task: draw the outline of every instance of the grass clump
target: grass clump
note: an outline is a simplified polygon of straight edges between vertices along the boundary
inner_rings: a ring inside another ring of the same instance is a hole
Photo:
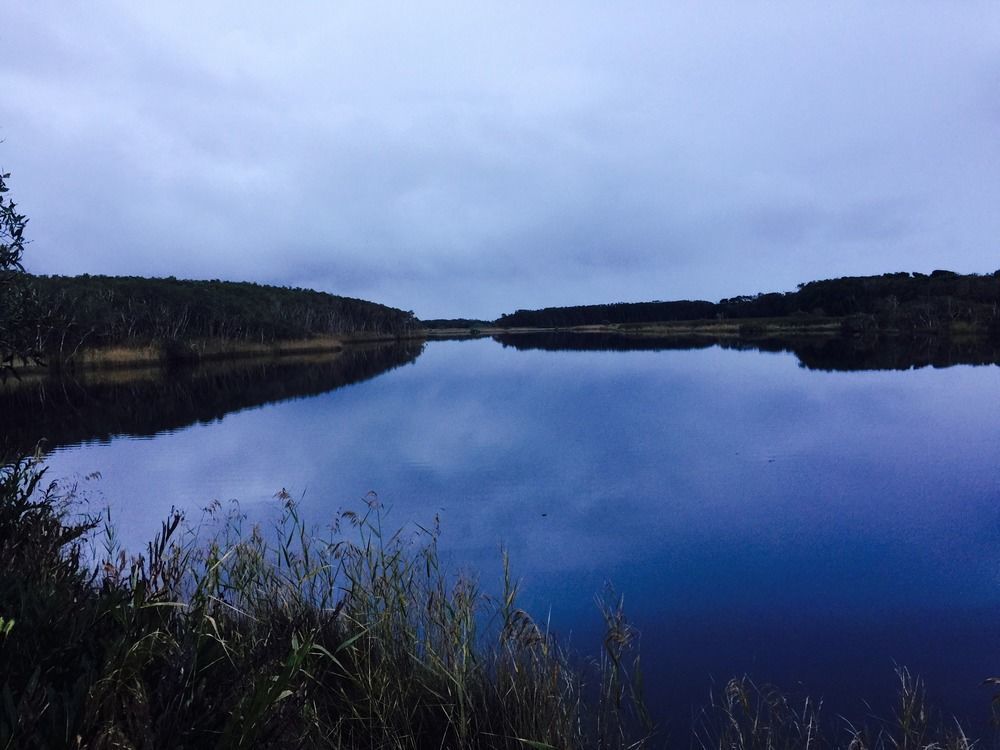
[[[934,718],[927,704],[923,683],[904,668],[898,668],[897,675],[899,682],[896,706],[888,717],[870,717],[866,724],[859,726],[840,716],[832,723],[824,720],[822,703],[805,698],[798,702],[793,701],[785,693],[770,686],[759,686],[746,677],[731,679],[699,716],[693,732],[693,746],[699,750],[826,750],[832,748],[851,750],[970,750],[978,744],[967,737],[959,724],[949,726]]]
[[[374,497],[358,512],[344,512],[325,537],[309,532],[290,497],[280,493],[282,517],[268,533],[230,514],[207,542],[186,531],[180,513],[172,514],[141,556],[130,556],[118,548],[108,521],[74,515],[72,499],[44,480],[44,470],[35,460],[23,460],[0,469],[0,748],[286,748],[498,748],[641,747],[647,732],[629,662],[633,636],[618,607],[608,607],[604,656],[588,667],[576,668],[554,638],[517,606],[517,584],[507,572],[501,597],[486,596],[471,578],[443,571],[437,550],[437,528],[387,535]],[[103,536],[104,544],[98,553],[92,545]]]

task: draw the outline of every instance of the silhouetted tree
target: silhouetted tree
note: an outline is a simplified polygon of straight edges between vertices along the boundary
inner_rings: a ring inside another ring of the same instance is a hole
[[[16,204],[8,197],[7,181],[10,177],[9,173],[0,172],[0,378],[4,378],[12,372],[16,361],[26,362],[36,357],[30,310],[31,295],[22,261],[25,241],[24,230],[28,220],[23,214],[18,213]]]

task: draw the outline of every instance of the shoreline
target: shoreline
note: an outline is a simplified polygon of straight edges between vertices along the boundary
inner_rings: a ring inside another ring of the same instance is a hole
[[[15,367],[20,375],[39,375],[52,372],[97,371],[155,368],[173,365],[278,358],[307,355],[336,354],[349,347],[398,341],[422,340],[426,336],[420,335],[399,336],[371,334],[355,334],[339,336],[326,336],[303,339],[284,339],[266,343],[257,343],[205,339],[177,342],[154,342],[143,345],[121,345],[81,349],[62,360],[52,355],[46,356],[41,364],[28,363]]]
[[[988,332],[983,328],[960,322],[919,330],[907,330],[895,327],[878,328],[876,319],[860,318],[856,316],[820,316],[815,317],[741,318],[706,319],[614,324],[610,323],[567,326],[529,327],[525,326],[468,328],[446,328],[424,329],[423,334],[428,339],[467,339],[510,334],[554,333],[581,334],[614,334],[632,337],[683,337],[702,336],[708,338],[754,341],[769,338],[850,338],[866,336],[976,338],[986,336]]]
[[[266,343],[203,339],[175,342],[153,342],[143,345],[122,345],[82,349],[63,359],[51,356],[41,364],[24,364],[15,369],[24,376],[64,371],[100,371],[151,368],[184,364],[275,358],[299,355],[333,354],[358,345],[408,341],[465,340],[509,335],[556,333],[586,335],[590,334],[615,335],[630,338],[697,338],[752,342],[773,339],[814,339],[859,338],[864,336],[982,338],[987,332],[972,326],[958,324],[921,331],[906,331],[894,328],[880,329],[857,324],[849,317],[818,317],[814,318],[759,318],[695,320],[543,327],[419,328],[406,335],[374,334],[350,334],[299,339],[284,339]]]

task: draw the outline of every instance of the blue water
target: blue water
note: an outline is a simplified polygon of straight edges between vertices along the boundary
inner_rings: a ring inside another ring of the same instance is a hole
[[[870,710],[887,715],[899,664],[926,678],[930,701],[974,727],[986,723],[991,693],[978,683],[1000,673],[1000,370],[997,366],[866,372],[820,372],[803,369],[793,355],[718,349],[620,352],[518,351],[487,340],[430,343],[415,363],[325,394],[265,405],[146,439],[122,438],[58,449],[49,459],[51,476],[79,477],[99,470],[101,479],[81,482],[93,503],[108,503],[128,545],[148,539],[173,504],[193,515],[212,500],[237,499],[251,517],[267,518],[282,487],[298,498],[307,517],[320,526],[373,489],[390,509],[389,524],[442,522],[442,548],[455,565],[478,572],[486,589],[498,582],[501,545],[509,551],[515,572],[524,579],[524,605],[583,652],[599,648],[599,617],[593,597],[611,582],[640,634],[647,687],[658,716],[680,723],[725,679],[740,674],[825,699],[830,712],[863,718]]]

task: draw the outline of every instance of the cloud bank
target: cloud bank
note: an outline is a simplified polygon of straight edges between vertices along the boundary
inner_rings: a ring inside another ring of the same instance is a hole
[[[674,298],[709,298],[794,287],[796,282],[839,275],[940,268],[983,273],[1000,265],[1000,12],[994,2],[794,2],[303,3],[285,7],[261,3],[71,4],[42,0],[6,8],[0,34],[0,166],[12,172],[12,194],[32,220],[28,266],[38,273],[107,273],[238,279],[311,287],[392,304],[426,317],[496,315],[519,307]]]

